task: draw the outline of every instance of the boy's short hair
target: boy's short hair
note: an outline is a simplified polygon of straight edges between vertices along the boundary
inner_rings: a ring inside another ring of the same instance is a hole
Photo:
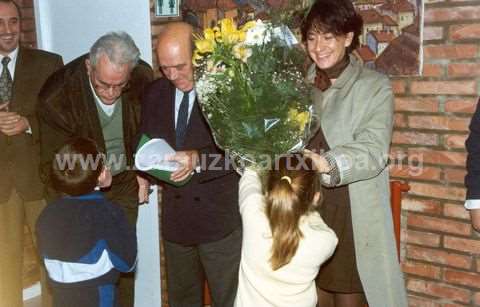
[[[50,175],[53,188],[56,190],[72,196],[76,196],[92,192],[98,184],[98,178],[104,167],[104,156],[99,151],[96,142],[91,139],[83,137],[76,137],[71,139],[56,152],[52,162]]]

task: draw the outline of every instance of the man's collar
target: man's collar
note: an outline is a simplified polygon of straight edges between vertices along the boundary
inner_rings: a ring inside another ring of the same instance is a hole
[[[11,52],[7,55],[11,60],[12,63],[15,63],[18,55],[19,49],[19,47],[16,48]],[[0,61],[5,57],[4,55],[0,55]]]

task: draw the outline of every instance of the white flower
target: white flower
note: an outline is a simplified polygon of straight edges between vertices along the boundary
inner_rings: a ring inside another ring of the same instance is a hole
[[[246,35],[245,44],[248,45],[261,45],[265,43],[267,43],[271,41],[271,28],[269,24],[265,23],[262,20],[258,19],[254,27],[247,30]]]

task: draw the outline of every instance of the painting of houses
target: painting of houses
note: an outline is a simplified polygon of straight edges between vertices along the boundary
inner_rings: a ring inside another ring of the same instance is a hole
[[[421,66],[420,52],[421,44],[420,33],[423,8],[423,0],[351,0],[363,21],[363,28],[360,37],[360,47],[353,53],[362,63],[371,68],[393,76],[406,75],[419,75]],[[305,11],[313,0],[298,0],[294,1],[280,0],[184,0],[182,6],[184,12],[193,13],[200,28],[211,27],[216,24],[219,19],[228,17],[239,23],[256,18],[269,19],[269,9],[292,9],[292,2],[296,11]],[[292,29],[295,34],[299,35],[300,22],[296,22]]]

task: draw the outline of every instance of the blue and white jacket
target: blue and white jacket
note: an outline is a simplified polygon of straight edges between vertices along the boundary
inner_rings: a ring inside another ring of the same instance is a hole
[[[101,192],[94,192],[83,196],[61,198],[47,206],[38,219],[36,227],[36,233],[38,240],[39,252],[45,264],[53,290],[55,306],[64,306],[67,301],[69,306],[115,306],[115,290],[114,285],[118,280],[120,272],[131,272],[136,265],[137,245],[135,230],[129,224],[121,207],[106,200]]]

